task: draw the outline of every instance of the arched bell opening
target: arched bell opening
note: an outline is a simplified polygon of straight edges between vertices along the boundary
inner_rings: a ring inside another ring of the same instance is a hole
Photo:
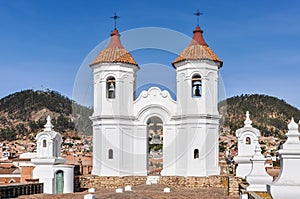
[[[192,77],[192,97],[195,98],[200,98],[202,95],[202,79],[200,75],[198,74],[194,74]]]
[[[107,98],[110,99],[114,99],[116,95],[116,82],[114,77],[111,76],[107,78],[106,83],[106,90]]]

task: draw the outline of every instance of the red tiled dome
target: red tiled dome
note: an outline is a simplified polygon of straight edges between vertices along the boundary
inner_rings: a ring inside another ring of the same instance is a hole
[[[115,29],[111,34],[111,39],[109,44],[105,49],[100,52],[96,58],[90,65],[91,66],[92,66],[99,63],[116,63],[120,62],[121,63],[125,63],[134,65],[138,66],[134,59],[131,55],[122,45],[120,39],[120,35],[117,29]]]
[[[197,26],[193,32],[194,33],[193,38],[191,42],[188,47],[184,49],[181,53],[172,63],[173,67],[176,63],[187,60],[209,60],[219,62],[221,63],[220,67],[221,67],[223,62],[222,61],[208,46],[204,39],[202,34],[203,32],[199,26]]]

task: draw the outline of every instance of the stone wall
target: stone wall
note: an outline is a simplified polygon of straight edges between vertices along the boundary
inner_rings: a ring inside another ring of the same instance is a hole
[[[160,176],[158,183],[173,187],[189,187],[210,188],[208,187],[217,188],[223,188],[226,190],[227,194],[231,196],[235,196],[239,195],[239,185],[243,180],[242,178],[231,176],[221,176],[199,177],[192,177],[170,176]],[[105,188],[112,189],[125,187],[127,185],[135,186],[141,184],[146,184],[147,176],[135,176],[117,177],[111,176],[113,177],[107,177],[91,175],[85,175],[81,176],[75,176],[75,191],[80,191],[84,189],[93,188]]]
[[[78,185],[81,189],[96,188],[121,188],[126,186],[127,185],[133,185],[131,186],[142,184],[146,184],[147,176],[133,176],[117,177],[113,176],[109,177],[90,175],[86,175],[82,176],[76,176],[75,179],[75,186],[75,190],[78,190]]]
[[[167,176],[164,176],[160,177],[159,183],[162,184],[170,186],[181,187],[203,187],[210,188],[208,187],[219,188],[225,188],[227,191],[228,195],[232,196],[236,196],[239,195],[239,185],[243,180],[242,178],[231,176],[220,176],[200,177],[189,177]]]
[[[240,195],[239,194],[239,184],[241,184],[243,180],[243,178],[232,176],[233,177],[229,177],[228,180],[228,191],[230,196]]]
[[[159,182],[157,183],[170,186],[179,187],[208,187],[223,188],[227,188],[228,186],[228,177],[226,176],[220,176],[200,177],[189,177],[171,176],[161,176]]]

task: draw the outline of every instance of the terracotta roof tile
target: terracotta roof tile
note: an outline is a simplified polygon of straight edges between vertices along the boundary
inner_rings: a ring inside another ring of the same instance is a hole
[[[106,49],[105,49],[99,53],[95,60],[92,62],[90,66],[92,66],[99,63],[125,63],[134,65],[138,66],[134,59],[131,55],[122,45],[120,40],[120,36],[118,32],[119,31],[115,29],[112,33],[110,42]]]
[[[195,30],[193,32],[194,34],[193,39],[187,48],[184,49],[181,53],[172,63],[173,65],[182,61],[189,60],[211,60],[213,61],[220,62],[222,67],[222,60],[209,48],[204,39],[202,35],[203,31],[201,30],[199,26],[197,26]]]
[[[0,168],[0,174],[13,174],[17,169],[18,168]]]
[[[137,65],[137,64],[129,52],[123,48],[113,47],[115,48],[108,48],[100,52],[96,59],[95,59],[91,65],[91,66],[100,63],[118,63],[116,62],[126,63],[130,64]]]

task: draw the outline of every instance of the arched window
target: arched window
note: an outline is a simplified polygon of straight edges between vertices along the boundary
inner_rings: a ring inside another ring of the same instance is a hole
[[[194,159],[199,159],[199,150],[198,149],[194,149]]]
[[[47,142],[44,138],[43,142],[43,146],[44,148],[47,147]]]
[[[192,97],[197,98],[198,98],[202,96],[202,80],[200,75],[198,74],[196,74],[192,76]]]
[[[15,183],[16,181],[14,179],[10,179],[9,183]]]
[[[249,145],[251,144],[251,138],[250,137],[246,137],[246,144]]]
[[[107,78],[106,83],[106,90],[107,98],[112,99],[116,98],[115,97],[116,84],[115,79],[115,78],[110,76],[110,77]]]
[[[108,159],[113,159],[113,151],[114,150],[110,149],[108,151]]]

